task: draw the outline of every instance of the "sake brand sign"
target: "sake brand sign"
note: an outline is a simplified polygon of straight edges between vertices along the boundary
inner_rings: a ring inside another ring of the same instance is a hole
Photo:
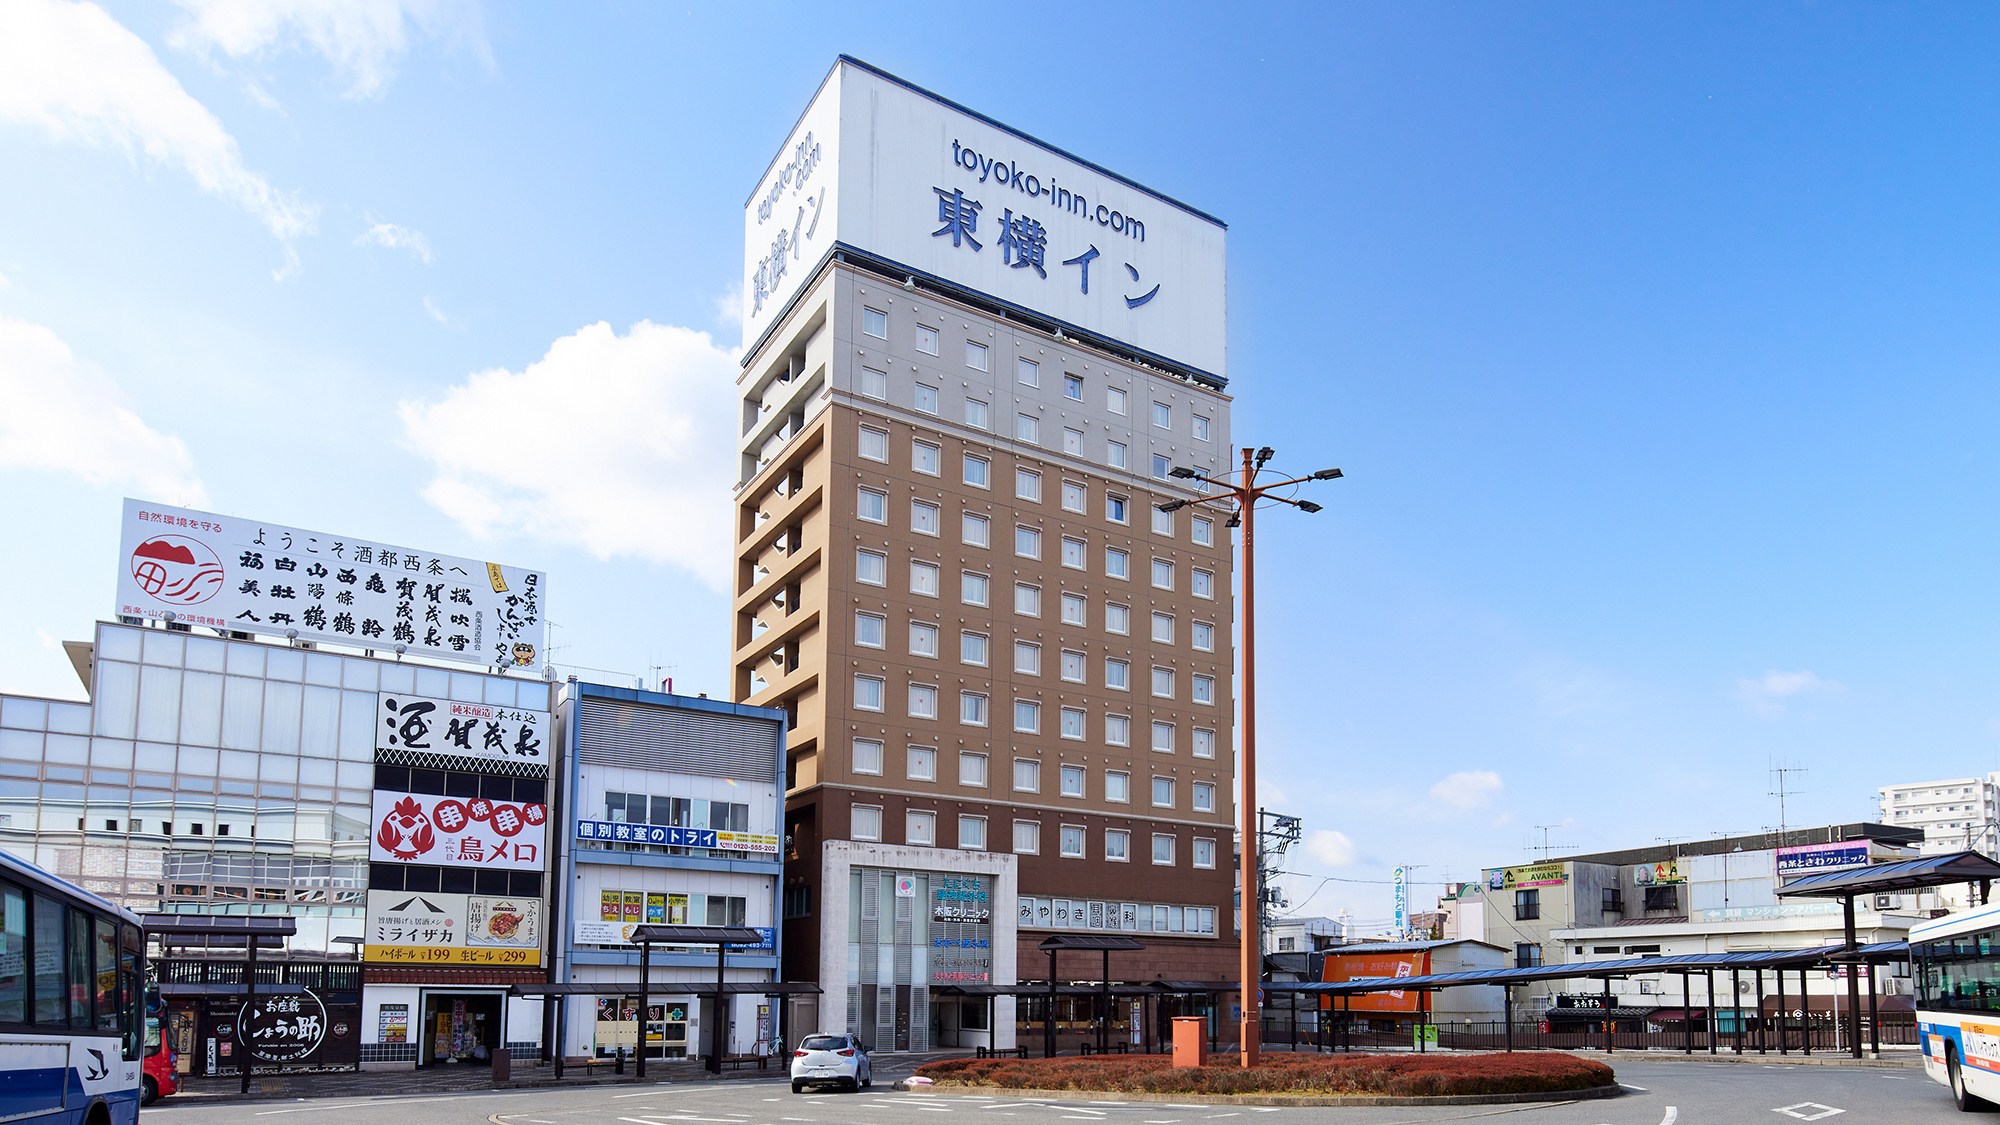
[[[546,577],[542,572],[382,543],[376,540],[126,499],[121,521],[116,613],[126,616],[398,652],[493,668],[530,667],[543,658],[546,645]]]
[[[510,763],[538,766],[545,775],[549,752],[550,717],[549,712],[388,692],[377,693],[382,722],[375,728],[377,755],[435,755],[457,760],[456,765]]]
[[[379,963],[541,965],[543,901],[537,897],[491,896],[379,890],[369,891],[363,961]]]
[[[541,871],[545,866],[546,805],[504,802],[481,798],[457,798],[375,789],[373,797],[373,830],[370,840],[370,859],[375,862]]]

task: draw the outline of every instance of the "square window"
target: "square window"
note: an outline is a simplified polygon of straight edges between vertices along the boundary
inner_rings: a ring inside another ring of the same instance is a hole
[[[1016,365],[1017,381],[1022,385],[1033,387],[1039,387],[1039,363],[1025,358],[1017,358]]]
[[[856,580],[860,583],[879,586],[886,586],[886,554],[863,549],[857,550],[856,565]]]
[[[1107,603],[1105,614],[1105,631],[1118,635],[1129,635],[1129,622],[1130,612],[1129,607],[1115,603]]]
[[[1130,746],[1130,719],[1127,715],[1107,714],[1105,718],[1105,743],[1111,746]]]
[[[1083,380],[1078,376],[1065,374],[1063,378],[1062,392],[1065,397],[1079,402],[1083,401]]]
[[[1111,862],[1129,862],[1130,834],[1128,830],[1118,829],[1106,829],[1104,833],[1104,858]]]
[[[879,806],[870,806],[856,805],[851,807],[851,833],[854,839],[860,841],[879,841],[881,837],[881,823],[882,811]]]
[[[938,597],[939,569],[937,565],[930,562],[912,561],[910,572],[910,589],[912,593],[923,596]]]
[[[857,612],[855,618],[855,643],[860,647],[881,648],[885,647],[885,632],[886,620],[883,616],[869,613]]]
[[[1215,812],[1215,805],[1216,785],[1211,782],[1197,782],[1192,785],[1191,806],[1194,812]]]
[[[886,401],[888,397],[888,380],[886,372],[864,367],[860,375],[859,390],[862,395],[876,399]]]
[[[1105,775],[1105,801],[1112,803],[1130,803],[1130,773],[1125,771],[1107,771]]]
[[[1107,517],[1110,521],[1121,525],[1129,523],[1129,503],[1126,497],[1115,495],[1107,495],[1106,502],[1106,509]]]
[[[1040,502],[1042,478],[1039,472],[1026,469],[1016,469],[1016,496],[1021,499]]]
[[[888,432],[866,426],[861,426],[859,431],[858,454],[862,458],[885,463],[888,459]]]
[[[973,632],[961,632],[961,662],[969,665],[985,667],[988,663],[988,654],[989,638],[984,634]]]
[[[988,783],[988,756],[983,753],[963,751],[959,755],[959,783],[963,786],[984,788]]]
[[[938,656],[939,627],[934,624],[919,622],[911,622],[909,628],[909,651],[912,656],[934,658]]]
[[[1037,854],[1039,850],[1039,822],[1030,820],[1014,820],[1013,825],[1013,852],[1021,854]]]
[[[877,338],[886,339],[888,334],[887,315],[885,311],[863,306],[862,330],[865,335]]]
[[[1081,709],[1071,708],[1062,708],[1060,714],[1060,736],[1065,739],[1080,740],[1085,739],[1085,714]]]
[[[1175,691],[1175,673],[1173,669],[1155,666],[1152,670],[1152,695],[1161,698],[1173,698]]]
[[[1060,659],[1060,674],[1062,679],[1068,682],[1084,683],[1086,674],[1086,656],[1082,651],[1063,650]]]
[[[1169,834],[1153,834],[1152,860],[1155,865],[1172,866],[1175,862],[1175,853],[1176,837]]]
[[[935,844],[935,813],[928,811],[913,811],[906,812],[906,843],[915,846],[931,846]]]
[[[1123,416],[1128,414],[1128,396],[1125,390],[1117,388],[1107,388],[1107,408],[1111,413]]]
[[[886,524],[886,493],[876,490],[863,487],[857,491],[857,518],[865,521]]]
[[[935,536],[940,535],[941,511],[938,505],[930,502],[913,499],[911,503],[911,532],[918,534]]]
[[[1173,808],[1175,803],[1175,792],[1176,782],[1173,778],[1155,776],[1152,781],[1152,806],[1162,808]]]
[[[908,712],[910,717],[922,719],[936,719],[936,712],[938,688],[934,685],[911,683],[909,687],[908,697],[909,701]]]
[[[860,738],[852,740],[853,771],[859,774],[880,775],[882,771],[883,742]]]
[[[1210,441],[1210,419],[1206,416],[1195,414],[1191,416],[1192,428],[1192,434],[1195,440],[1206,442]]]
[[[1018,758],[1014,760],[1014,790],[1020,792],[1039,792],[1040,764],[1038,760]]]
[[[986,829],[987,821],[985,817],[968,815],[959,815],[958,820],[958,847],[963,850],[986,850]]]
[[[984,693],[968,692],[961,692],[961,724],[971,726],[984,727],[988,725],[988,698]]]
[[[1064,858],[1083,858],[1085,854],[1085,829],[1081,826],[1063,824],[1060,828],[1060,855]]]
[[[1041,705],[1034,701],[1016,700],[1014,706],[1014,719],[1013,728],[1016,732],[1027,733],[1039,733]]]
[[[1151,406],[1152,425],[1157,428],[1172,429],[1172,411],[1170,405],[1154,402]]]
[[[1151,724],[1151,747],[1154,751],[1171,753],[1175,750],[1176,732],[1174,723],[1154,720]]]
[[[1079,457],[1083,455],[1083,444],[1084,436],[1081,430],[1065,427],[1062,432],[1062,452]]]
[[[935,444],[919,440],[912,440],[912,467],[915,472],[938,477],[941,471],[941,447]]]
[[[1191,679],[1191,698],[1194,703],[1212,705],[1215,701],[1215,678],[1207,675],[1193,675]]]
[[[911,780],[934,781],[936,768],[936,750],[930,747],[910,746],[907,750],[906,777]]]
[[[1214,525],[1212,520],[1204,517],[1193,517],[1191,521],[1191,539],[1194,544],[1202,546],[1213,546]]]
[[[989,370],[989,351],[987,346],[978,342],[966,341],[966,364],[971,369],[984,372]]]
[[[985,430],[991,430],[989,405],[984,401],[968,397],[965,401],[965,421],[969,427]]]
[[[1067,593],[1061,595],[1061,623],[1081,626],[1087,624],[1087,602],[1085,596]]]
[[[1192,647],[1198,651],[1214,651],[1214,626],[1210,623],[1197,621],[1192,624],[1191,635]]]
[[[962,517],[962,541],[967,545],[982,548],[988,547],[990,538],[990,522],[986,516],[966,512]]]
[[[1086,492],[1084,485],[1077,482],[1063,481],[1061,492],[1061,507],[1066,511],[1085,513],[1087,509]]]
[[[1156,507],[1149,508],[1151,523],[1151,528],[1154,533],[1170,536],[1174,533],[1174,516],[1172,512],[1161,511]]]
[[[1128,447],[1123,443],[1112,441],[1107,443],[1107,463],[1110,467],[1123,470],[1128,467]]]
[[[1130,667],[1128,661],[1116,659],[1107,659],[1106,664],[1105,686],[1110,689],[1123,691],[1129,689],[1129,675]]]
[[[1216,733],[1212,730],[1197,728],[1193,733],[1193,746],[1192,751],[1194,758],[1213,759],[1215,755]]]
[[[1129,579],[1129,553],[1125,550],[1114,548],[1106,548],[1104,554],[1106,562],[1106,575],[1111,578],[1124,579]]]
[[[1062,765],[1059,772],[1059,795],[1066,797],[1081,798],[1085,796],[1085,770],[1082,766]]]
[[[1191,590],[1194,596],[1213,599],[1214,595],[1214,573],[1204,570],[1197,569],[1192,571]]]
[[[1017,414],[1015,430],[1015,436],[1017,440],[1031,444],[1039,444],[1039,419],[1033,416],[1022,414]]]
[[[1151,639],[1156,642],[1171,644],[1174,639],[1174,617],[1169,614],[1154,612],[1151,616]]]
[[[1014,643],[1014,653],[1013,666],[1016,673],[1027,675],[1040,675],[1041,645],[1018,641]]]
[[[1084,569],[1086,565],[1086,545],[1084,540],[1065,536],[1061,541],[1061,565],[1075,569]]]
[[[934,356],[939,355],[939,333],[937,329],[929,326],[917,325],[915,331],[915,346],[917,351]]]
[[[1170,590],[1174,588],[1174,565],[1170,560],[1154,559],[1151,566],[1151,583],[1154,588]]]
[[[884,679],[877,677],[857,674],[854,678],[854,706],[859,710],[882,711],[884,698]]]
[[[1036,529],[1017,525],[1016,533],[1015,554],[1019,557],[1038,560],[1041,556],[1041,532]]]
[[[985,606],[989,604],[990,592],[990,582],[987,576],[968,571],[961,574],[961,601],[965,604],[977,606]]]
[[[977,487],[986,488],[990,486],[990,461],[985,458],[969,454],[964,455],[962,465],[962,475],[964,483]]]
[[[938,388],[918,382],[915,386],[914,399],[914,408],[921,412],[933,415],[938,415],[940,407],[940,397]]]
[[[1040,617],[1040,587],[1018,582],[1015,586],[1014,609],[1017,614],[1032,617]]]
[[[1197,868],[1206,868],[1213,869],[1216,865],[1216,841],[1204,838],[1198,838],[1193,843],[1192,865]]]
[[[1152,454],[1150,458],[1150,470],[1153,478],[1162,481],[1170,479],[1170,472],[1172,468],[1171,459],[1165,455],[1159,454]]]

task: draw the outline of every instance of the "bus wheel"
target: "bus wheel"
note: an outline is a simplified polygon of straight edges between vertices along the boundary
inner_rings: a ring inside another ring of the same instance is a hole
[[[142,1082],[142,1093],[141,1104],[148,1106],[155,1104],[160,1098],[158,1083],[152,1076],[145,1076]]]
[[[1949,1086],[1958,1109],[1963,1112],[1976,1112],[1986,1109],[1989,1104],[1968,1092],[1956,1046],[1948,1043],[1946,1049],[1946,1063]]]

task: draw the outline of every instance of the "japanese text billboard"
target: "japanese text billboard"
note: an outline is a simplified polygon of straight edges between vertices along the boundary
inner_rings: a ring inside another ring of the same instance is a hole
[[[541,965],[542,902],[541,898],[377,890],[368,893],[367,926],[364,938],[364,961],[381,963]]]
[[[545,776],[549,753],[550,717],[549,712],[425,697],[385,691],[377,695],[383,721],[376,728],[376,752],[384,758],[426,758],[426,764],[482,769],[498,764],[541,767],[533,773]]]
[[[541,572],[382,544],[375,541],[126,499],[121,522],[117,614],[159,620],[170,614],[179,623],[381,649],[491,667],[530,666],[544,654],[546,578]]]
[[[1869,841],[1863,840],[1783,847],[1776,851],[1776,873],[1782,878],[1866,866],[1870,863]]]
[[[1211,374],[1225,375],[1224,224],[1181,203],[846,58],[838,63],[752,192],[745,209],[745,343],[754,345],[836,242]]]
[[[1485,875],[1486,886],[1491,891],[1504,891],[1522,888],[1565,885],[1568,880],[1567,864],[1563,862],[1546,862],[1537,864],[1486,870]]]
[[[374,862],[540,871],[546,867],[545,832],[547,809],[543,804],[512,803],[481,798],[458,798],[375,789],[369,859]]]
[[[748,852],[775,855],[779,853],[780,841],[777,835],[664,825],[634,824],[600,820],[581,819],[576,822],[575,838],[582,843],[631,843],[661,846]]]
[[[1365,952],[1343,953],[1328,952],[1324,958],[1322,980],[1329,983],[1378,978],[1403,978],[1425,976],[1430,972],[1430,954],[1428,950],[1370,953]],[[1337,1004],[1332,997],[1321,997],[1321,1008],[1343,1007],[1353,1011],[1372,1012],[1418,1012],[1421,992],[1413,990],[1394,989],[1385,991],[1354,994]]]
[[[1685,883],[1685,879],[1680,870],[1678,859],[1634,865],[1633,873],[1635,885],[1642,886],[1669,885]]]

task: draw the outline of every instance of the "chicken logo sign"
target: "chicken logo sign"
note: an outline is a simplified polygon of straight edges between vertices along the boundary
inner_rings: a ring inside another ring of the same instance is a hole
[[[196,539],[179,535],[160,535],[146,540],[133,551],[130,561],[133,578],[142,590],[161,601],[181,605],[194,605],[208,600],[221,590],[224,579],[224,567],[208,545]]]
[[[459,798],[379,790],[374,793],[374,819],[377,827],[371,839],[370,858],[375,861],[518,870],[543,869],[547,808],[540,803],[516,803],[484,797]]]

